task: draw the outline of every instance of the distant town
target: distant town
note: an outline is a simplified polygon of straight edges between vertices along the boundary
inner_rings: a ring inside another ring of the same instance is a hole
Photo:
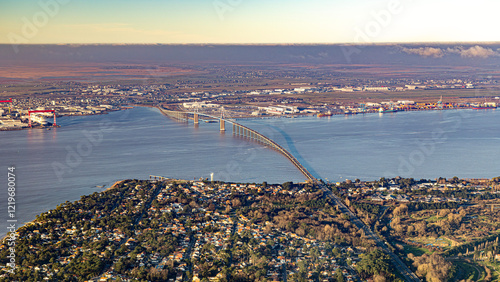
[[[268,116],[307,116],[316,115],[321,117],[334,115],[372,113],[390,113],[400,111],[463,109],[496,109],[500,98],[485,90],[496,86],[496,82],[453,79],[446,80],[388,80],[359,82],[348,85],[337,85],[321,83],[300,84],[287,88],[277,88],[246,90],[221,91],[217,90],[185,92],[188,88],[196,88],[196,81],[179,81],[174,84],[133,84],[129,85],[109,84],[89,84],[70,82],[49,83],[35,87],[27,87],[28,90],[20,91],[18,85],[4,86],[0,108],[0,130],[13,130],[31,127],[45,127],[57,125],[56,117],[76,115],[87,115],[102,114],[129,106],[160,106],[177,110],[202,112],[216,116],[224,115],[231,118],[263,117]],[[338,98],[336,93],[359,93],[371,94],[408,92],[407,99],[380,99],[367,97],[363,99]],[[415,94],[416,99],[411,99],[413,92],[418,93],[429,91],[435,96],[434,101]],[[459,96],[449,98],[451,90],[466,92],[470,97]],[[439,95],[439,91],[445,94],[445,98]],[[474,90],[480,91],[471,95]]]

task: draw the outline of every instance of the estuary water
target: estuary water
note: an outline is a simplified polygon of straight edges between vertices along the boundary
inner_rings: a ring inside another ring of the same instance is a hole
[[[157,109],[140,107],[103,115],[59,118],[58,122],[62,127],[49,130],[33,129],[20,131],[0,132],[0,180],[4,189],[0,190],[0,198],[4,204],[0,205],[0,236],[7,234],[7,168],[16,166],[16,212],[17,226],[34,219],[36,215],[56,207],[60,203],[77,200],[83,195],[101,191],[116,181],[131,178],[147,179],[152,175],[183,179],[209,178],[214,172],[214,179],[224,181],[281,183],[287,181],[301,182],[306,178],[285,158],[275,151],[241,138],[233,137],[230,125],[226,134],[220,134],[218,123],[202,123],[198,126],[174,121],[162,115]],[[293,154],[316,177],[332,181],[351,179],[373,180],[382,177],[404,176],[418,179],[442,177],[489,178],[500,176],[500,110],[474,111],[455,111],[401,112],[391,114],[372,114],[323,118],[309,117],[289,119],[281,118],[238,120],[242,124],[257,130],[276,141]]]
[[[383,177],[394,177],[399,176],[418,179],[432,179],[440,177],[481,178],[491,178],[500,176],[500,110],[444,110],[436,111],[406,112],[325,117],[321,118],[312,117],[291,119],[251,120],[242,123],[258,131],[264,131],[290,152],[316,177],[336,181],[349,179],[374,180]]]

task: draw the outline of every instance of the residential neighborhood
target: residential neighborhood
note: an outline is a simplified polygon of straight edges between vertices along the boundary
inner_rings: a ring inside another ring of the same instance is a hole
[[[39,215],[36,220],[18,229],[16,233],[16,255],[21,259],[16,274],[8,273],[8,260],[2,260],[0,281],[116,281],[365,281],[369,278],[384,274],[392,281],[399,281],[397,272],[392,268],[390,259],[377,248],[376,243],[351,223],[348,215],[339,212],[339,207],[323,196],[323,192],[311,183],[229,183],[200,180],[175,180],[161,177],[161,179],[119,181],[106,191],[82,197],[79,201],[62,203],[55,209]],[[376,181],[347,181],[327,184],[345,203],[397,253],[402,256],[406,253],[416,266],[425,258],[414,257],[418,250],[473,256],[478,262],[498,259],[495,208],[500,179],[454,179],[418,180],[398,178],[388,179],[382,178]],[[488,253],[470,252],[466,248],[469,237],[476,233],[490,239],[481,245],[475,245],[476,250],[489,250]],[[0,248],[0,256],[7,259],[8,243],[5,238]],[[482,226],[477,230],[467,229],[471,226]]]

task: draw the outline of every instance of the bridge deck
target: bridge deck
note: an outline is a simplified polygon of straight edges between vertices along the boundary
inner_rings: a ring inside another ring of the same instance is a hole
[[[269,138],[258,132],[245,126],[238,123],[233,120],[227,119],[223,119],[219,117],[198,113],[189,112],[173,111],[159,108],[162,113],[166,115],[177,119],[186,120],[191,119],[189,115],[193,115],[193,120],[195,115],[202,116],[213,119],[217,119],[232,124],[236,127],[243,129],[257,137],[255,140],[266,145],[276,150],[290,160],[308,180],[313,182],[317,182],[317,180],[294,156],[281,146]]]

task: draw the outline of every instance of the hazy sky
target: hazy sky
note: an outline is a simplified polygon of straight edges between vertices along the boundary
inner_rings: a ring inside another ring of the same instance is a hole
[[[451,42],[500,41],[498,29],[500,25],[500,1],[496,0],[329,0],[122,0],[0,0],[0,43],[215,43],[366,43],[389,42]]]

